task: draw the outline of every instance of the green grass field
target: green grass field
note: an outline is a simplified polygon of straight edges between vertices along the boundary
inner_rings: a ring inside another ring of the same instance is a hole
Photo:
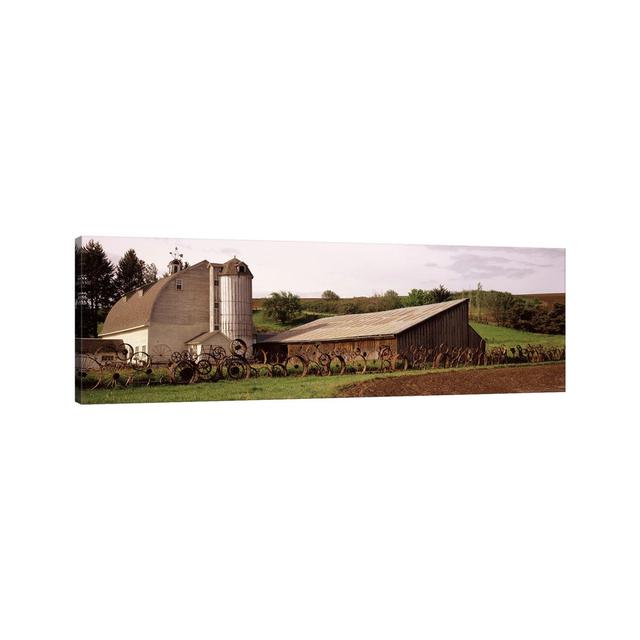
[[[310,322],[319,318],[334,315],[328,313],[304,312],[297,318],[293,321],[289,323],[281,323],[266,317],[262,310],[253,310],[253,320],[256,331],[260,333],[269,332],[279,332]]]
[[[473,322],[469,323],[485,340],[488,348],[499,346],[514,347],[519,344],[524,347],[528,344],[535,345],[543,345],[547,347],[561,347],[565,346],[565,335],[552,335],[526,332],[507,328]]]
[[[225,380],[214,383],[207,382],[185,385],[165,385],[90,390],[81,392],[81,404],[97,404],[204,401],[225,400],[261,400],[284,399],[327,398],[336,397],[341,389],[359,382],[392,377],[422,375],[436,375],[451,371],[451,369],[428,369],[424,370],[405,371],[377,374],[351,375],[320,377],[315,376],[276,378],[261,378],[235,381]],[[542,366],[529,364],[518,364],[514,365],[495,365],[475,368],[487,369],[506,366],[514,367]],[[465,368],[457,368],[458,372]]]

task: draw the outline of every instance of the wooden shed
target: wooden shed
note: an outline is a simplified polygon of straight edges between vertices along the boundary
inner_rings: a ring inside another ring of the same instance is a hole
[[[396,352],[405,354],[413,347],[435,347],[444,344],[450,347],[466,347],[479,348],[484,344],[480,335],[468,323],[469,299],[465,298],[439,303],[379,312],[336,316],[319,319],[287,331],[260,339],[255,347],[271,353],[294,355],[307,349],[309,345],[320,345],[323,351],[342,350],[349,351],[358,349],[365,352],[371,353],[386,345]]]

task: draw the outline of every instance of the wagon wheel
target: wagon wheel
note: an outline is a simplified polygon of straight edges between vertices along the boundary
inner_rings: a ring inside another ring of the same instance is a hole
[[[392,359],[392,368],[396,370],[407,370],[409,365],[409,361],[408,357],[404,354],[395,354]]]
[[[233,355],[245,356],[247,350],[247,346],[246,342],[241,339],[237,338],[231,342],[231,350]]]
[[[288,374],[286,367],[283,364],[275,363],[270,366],[271,370],[272,377],[286,377]]]
[[[196,365],[198,377],[205,379],[209,378],[213,367],[211,363],[208,359],[208,357],[204,358],[200,357],[197,362]]]
[[[447,353],[440,352],[436,356],[433,362],[433,368],[447,368],[448,364],[448,357]]]
[[[88,389],[94,389],[100,385],[101,381],[102,366],[94,357],[87,355],[80,355],[76,360],[75,378],[76,384],[81,390]]]
[[[317,359],[318,363],[324,367],[328,366],[330,364],[331,360],[331,356],[325,353],[319,353]]]
[[[157,344],[152,347],[151,351],[151,355],[155,363],[166,363],[170,361],[172,355],[172,351],[171,347],[165,344]]]
[[[380,359],[385,359],[390,360],[392,355],[392,351],[391,347],[387,345],[384,345],[380,347],[379,354]]]
[[[250,367],[244,358],[234,357],[230,357],[225,361],[224,365],[227,377],[233,380],[238,380],[249,377],[250,372]]]
[[[177,364],[181,362],[182,358],[182,356],[180,352],[176,351],[171,354],[171,355],[170,359],[172,363]]]
[[[132,368],[137,370],[141,370],[151,367],[151,357],[147,353],[139,351],[133,354],[130,361]]]
[[[303,377],[307,375],[307,361],[302,357],[298,355],[294,355],[287,358],[284,365],[289,375],[295,375]]]
[[[124,343],[119,345],[115,348],[115,352],[118,359],[123,362],[128,362],[134,354],[134,350],[132,346],[128,343]]]
[[[393,371],[393,367],[392,360],[389,358],[385,357],[380,360],[380,371],[383,372]]]
[[[258,373],[259,377],[270,377],[272,376],[271,367],[268,365],[265,365],[258,367]]]
[[[314,360],[310,360],[307,365],[307,375],[315,375],[317,376],[322,375],[323,368],[318,362]]]
[[[195,362],[195,357],[193,353],[187,350],[181,352],[181,360],[186,360],[191,362]]]
[[[175,366],[174,373],[174,382],[177,384],[188,384],[194,382],[197,377],[197,368],[191,360],[182,360]]]
[[[153,378],[153,369],[150,367],[137,369],[132,367],[128,372],[126,386],[150,386]]]
[[[340,375],[344,374],[346,368],[346,364],[344,358],[339,355],[333,355],[326,366],[327,375]]]
[[[349,362],[350,366],[356,374],[365,374],[367,367],[367,362],[365,357],[360,354],[355,354]]]
[[[210,352],[212,356],[216,361],[220,361],[226,357],[226,352],[224,348],[220,346],[215,346]]]
[[[129,376],[129,370],[124,367],[122,363],[116,362],[107,366],[103,367],[102,374],[101,385],[113,389],[126,386]]]

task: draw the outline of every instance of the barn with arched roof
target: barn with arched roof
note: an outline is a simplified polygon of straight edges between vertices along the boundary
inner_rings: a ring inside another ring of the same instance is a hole
[[[198,352],[210,346],[223,346],[227,351],[232,340],[240,338],[251,348],[254,338],[252,318],[252,274],[247,264],[235,257],[222,264],[204,260],[183,270],[179,261],[173,261],[169,265],[169,275],[151,284],[140,287],[122,296],[113,306],[106,317],[100,336],[104,339],[120,339],[133,347],[134,351],[141,351],[153,355],[161,349],[168,347],[174,351],[190,350]]]

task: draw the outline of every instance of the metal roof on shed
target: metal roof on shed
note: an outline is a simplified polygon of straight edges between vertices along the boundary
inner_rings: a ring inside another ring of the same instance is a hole
[[[440,303],[369,313],[344,315],[322,318],[278,334],[266,341],[270,343],[320,342],[327,341],[369,338],[396,335],[423,321],[431,318],[468,300],[464,298]]]

